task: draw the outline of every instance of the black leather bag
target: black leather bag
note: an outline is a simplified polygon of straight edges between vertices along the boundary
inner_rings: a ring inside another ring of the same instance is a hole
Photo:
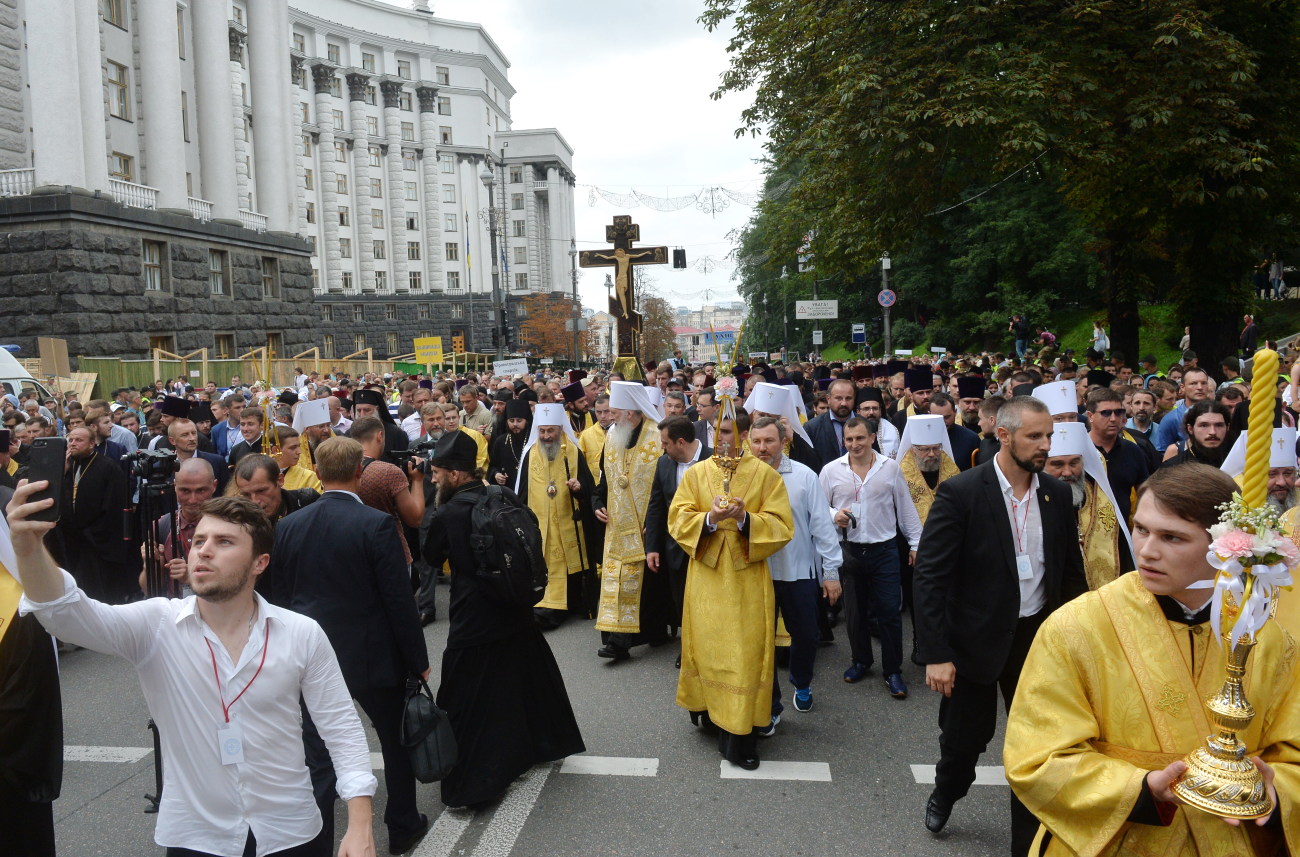
[[[447,714],[436,705],[428,685],[421,679],[408,679],[401,734],[401,742],[410,755],[413,770],[417,781],[427,784],[439,781],[448,775],[457,762],[458,753],[456,741]]]

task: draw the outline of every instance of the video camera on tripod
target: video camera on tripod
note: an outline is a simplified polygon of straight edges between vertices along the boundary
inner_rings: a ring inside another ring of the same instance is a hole
[[[396,465],[405,470],[408,461],[415,459],[417,468],[421,473],[428,474],[432,471],[428,457],[420,457],[421,453],[431,452],[435,447],[437,442],[432,440],[426,440],[404,450],[393,450],[388,453]]]
[[[131,465],[130,475],[135,478],[154,483],[167,481],[176,473],[179,468],[176,452],[172,450],[157,450],[141,449],[123,456],[121,460]]]

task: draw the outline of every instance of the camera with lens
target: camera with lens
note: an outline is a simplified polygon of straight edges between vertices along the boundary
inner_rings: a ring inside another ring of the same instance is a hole
[[[179,468],[176,452],[172,450],[155,450],[141,449],[134,453],[130,453],[122,457],[123,461],[131,465],[131,476],[149,482],[163,482],[169,480],[176,473]]]
[[[388,453],[396,464],[405,471],[407,462],[415,459],[417,468],[421,473],[428,474],[432,471],[428,457],[419,457],[423,453],[431,452],[436,445],[435,441],[427,440],[410,447],[405,450],[393,450]]]

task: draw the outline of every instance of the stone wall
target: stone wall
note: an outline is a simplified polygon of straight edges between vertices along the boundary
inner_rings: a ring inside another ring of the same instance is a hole
[[[27,121],[25,117],[23,97],[24,83],[22,68],[22,24],[17,11],[17,0],[0,0],[0,170],[28,168],[31,164],[27,150]]]
[[[491,336],[491,296],[476,295],[472,305],[467,296],[435,294],[370,295],[320,294],[315,299],[322,312],[321,333],[334,335],[334,354],[322,353],[327,357],[341,357],[354,351],[355,333],[365,334],[365,347],[373,348],[378,359],[414,352],[413,338],[425,335],[442,337],[445,353],[451,353],[453,331],[464,331],[467,349],[481,353],[494,351]],[[511,299],[507,304],[507,324],[517,332],[517,303]],[[389,333],[397,335],[397,349],[390,352],[388,338]],[[461,317],[452,318],[454,305],[460,305]],[[356,307],[361,307],[362,320],[355,319]],[[426,308],[427,317],[421,317],[421,306]],[[396,318],[388,318],[391,307]]]

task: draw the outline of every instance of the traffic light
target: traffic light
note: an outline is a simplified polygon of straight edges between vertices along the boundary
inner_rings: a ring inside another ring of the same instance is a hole
[[[506,324],[507,342],[507,349],[512,352],[517,352],[519,349],[519,344],[518,327],[514,325]]]
[[[499,330],[494,327],[491,332],[491,344],[494,349],[498,347],[500,343]]]

